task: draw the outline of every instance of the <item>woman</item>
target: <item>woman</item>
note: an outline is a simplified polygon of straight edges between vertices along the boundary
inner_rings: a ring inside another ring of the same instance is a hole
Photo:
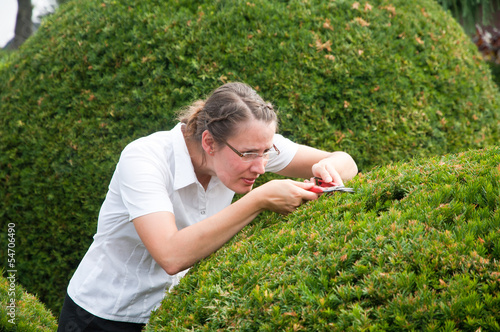
[[[139,331],[149,319],[150,312],[160,304],[166,290],[174,286],[193,264],[213,253],[256,217],[261,211],[268,210],[284,214],[292,212],[303,203],[318,198],[318,194],[308,191],[315,183],[286,180],[274,180],[252,190],[255,180],[267,170],[286,176],[307,179],[314,176],[341,184],[357,174],[356,164],[348,154],[341,152],[329,153],[297,144],[276,134],[277,120],[272,106],[261,99],[253,89],[243,83],[228,83],[215,90],[207,100],[196,102],[181,115],[179,124],[169,132],[159,132],[132,142],[122,152],[99,215],[98,226],[94,241],[71,280],[60,318],[59,330],[104,331]],[[242,198],[231,204],[234,193],[245,194]]]

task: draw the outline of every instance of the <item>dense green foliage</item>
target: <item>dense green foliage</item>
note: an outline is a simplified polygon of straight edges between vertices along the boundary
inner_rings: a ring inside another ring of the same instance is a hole
[[[416,156],[435,155],[491,145],[499,140],[499,93],[492,82],[489,69],[459,25],[432,0],[316,1],[213,0],[207,1],[169,0],[130,1],[122,0],[90,0],[67,2],[45,21],[36,34],[16,53],[1,60],[0,69],[0,216],[2,223],[16,223],[18,250],[17,254],[20,283],[58,312],[70,276],[90,244],[98,213],[116,162],[123,147],[134,138],[174,126],[174,111],[195,99],[203,97],[224,81],[243,81],[253,86],[280,111],[282,133],[298,142],[330,150],[344,150],[351,153],[363,170]]]
[[[500,147],[497,147],[390,166],[376,169],[351,181],[357,193],[324,196],[285,218],[271,214],[248,227],[229,244],[206,260],[196,265],[173,291],[165,297],[161,307],[151,318],[148,331],[364,331],[500,331]]]
[[[35,297],[24,290],[24,288],[17,284],[15,274],[13,279],[8,279],[0,275],[0,331],[5,332],[17,331],[28,332],[51,332],[57,330],[57,323],[52,313]],[[10,273],[6,276],[12,276]]]

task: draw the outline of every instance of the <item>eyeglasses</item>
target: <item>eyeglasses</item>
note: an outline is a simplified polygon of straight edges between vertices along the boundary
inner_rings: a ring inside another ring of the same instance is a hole
[[[243,162],[251,162],[258,158],[258,157],[262,157],[265,160],[269,160],[269,158],[280,154],[280,152],[278,148],[273,144],[273,146],[274,150],[270,150],[260,155],[257,153],[252,152],[248,152],[242,153],[237,150],[228,143],[224,142],[227,146],[239,156]]]

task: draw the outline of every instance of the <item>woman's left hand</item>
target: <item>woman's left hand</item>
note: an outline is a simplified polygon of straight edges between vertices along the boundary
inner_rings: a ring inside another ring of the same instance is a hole
[[[336,160],[335,156],[330,156],[332,157],[325,158],[321,160],[312,166],[312,172],[314,176],[320,178],[325,182],[333,182],[337,185],[343,186],[343,182],[341,177],[339,173],[335,168]]]
[[[339,185],[343,185],[344,181],[348,181],[358,174],[358,169],[356,163],[350,155],[342,151],[338,151],[331,153],[312,148],[307,146],[301,145],[292,161],[288,166],[277,174],[289,177],[300,177],[306,179],[310,178],[311,176],[320,178],[326,182],[333,182]]]

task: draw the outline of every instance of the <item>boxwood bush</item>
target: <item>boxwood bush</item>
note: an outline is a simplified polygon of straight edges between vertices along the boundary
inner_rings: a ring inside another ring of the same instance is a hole
[[[492,145],[499,140],[499,93],[492,82],[489,69],[459,25],[432,0],[315,1],[223,0],[209,1],[163,0],[130,1],[122,0],[69,1],[45,20],[36,34],[16,53],[2,59],[0,74],[0,216],[2,223],[16,223],[20,282],[31,292],[37,294],[55,312],[59,311],[68,280],[92,240],[98,213],[116,162],[123,147],[135,138],[174,126],[174,111],[207,93],[227,81],[243,81],[257,88],[264,98],[273,102],[280,113],[282,133],[299,142],[330,150],[345,150],[352,154],[363,170],[414,157],[455,152]]]
[[[57,330],[57,323],[51,311],[46,308],[36,297],[29,293],[21,286],[17,282],[17,274],[13,279],[9,279],[10,274],[7,274],[7,278],[0,275],[0,331],[5,332],[17,331],[28,332],[52,332]]]
[[[153,315],[145,331],[464,331],[500,331],[500,147],[396,164],[376,169],[353,180],[348,184],[356,189],[356,194],[334,194],[309,203],[285,218],[271,214],[248,227],[228,244],[209,258],[196,265],[173,291],[166,296],[160,308]]]

